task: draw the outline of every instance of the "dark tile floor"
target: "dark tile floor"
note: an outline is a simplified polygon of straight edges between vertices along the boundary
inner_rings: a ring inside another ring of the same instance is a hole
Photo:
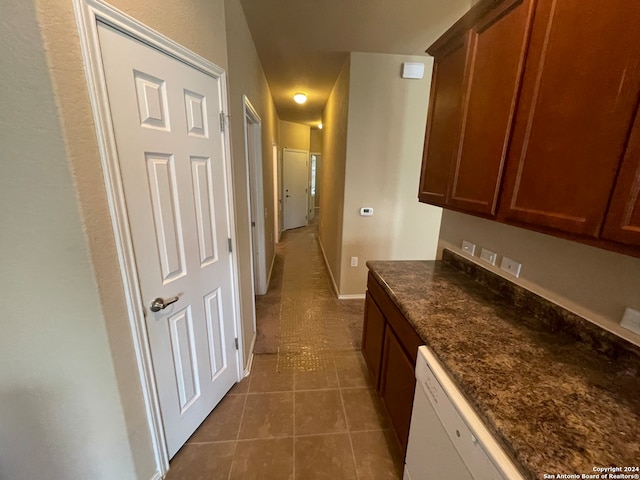
[[[339,301],[334,296],[316,239],[314,226],[285,232],[279,245],[269,293],[257,299],[257,340],[251,374],[232,389],[173,459],[167,480],[230,479],[367,479],[399,479],[402,475],[402,461],[399,446],[389,426],[388,418],[373,388],[359,349],[363,315],[363,301]]]

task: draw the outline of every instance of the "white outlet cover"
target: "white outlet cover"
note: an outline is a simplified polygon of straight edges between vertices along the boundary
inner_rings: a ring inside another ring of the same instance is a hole
[[[640,311],[635,310],[627,307],[620,323],[621,326],[637,334],[640,334]]]
[[[501,263],[500,268],[505,271],[516,277],[519,277],[521,270],[521,264],[507,257],[503,257]]]
[[[480,258],[484,260],[492,265],[496,264],[497,257],[497,253],[490,251],[486,249],[482,248],[481,251]]]
[[[462,242],[462,250],[472,256],[474,256],[476,245],[468,241],[464,240]]]

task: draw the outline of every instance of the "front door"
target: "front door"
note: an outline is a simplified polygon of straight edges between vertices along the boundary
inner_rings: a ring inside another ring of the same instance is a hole
[[[308,185],[309,173],[308,162],[309,152],[289,149],[284,149],[283,156],[283,178],[284,200],[284,229],[286,230],[301,227],[307,225]]]
[[[228,246],[230,230],[224,144],[220,126],[221,98],[220,79],[210,76],[106,26],[99,25],[99,36],[112,120],[141,296],[144,302],[147,329],[169,456],[173,456],[238,379],[231,256]]]

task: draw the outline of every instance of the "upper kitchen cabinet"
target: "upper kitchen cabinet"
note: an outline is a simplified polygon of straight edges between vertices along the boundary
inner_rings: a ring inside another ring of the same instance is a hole
[[[448,194],[448,185],[451,167],[451,159],[456,147],[461,114],[463,85],[468,42],[468,34],[465,32],[460,35],[456,35],[443,45],[434,46],[429,52],[435,57],[426,134],[419,195],[419,200],[424,202],[442,206],[446,205]]]
[[[499,215],[505,221],[592,237],[599,237],[627,142],[640,91],[640,1],[623,0],[612,3],[598,0],[538,0],[507,162]],[[638,155],[636,150],[635,158],[629,153],[615,198],[620,205],[632,202],[633,187],[624,179],[629,175],[637,177]],[[624,210],[621,214],[632,224],[639,225],[636,180],[635,213]],[[622,228],[611,227],[607,229],[609,237],[619,240],[628,237]]]
[[[500,183],[524,62],[533,9],[533,0],[508,0],[497,5],[485,1],[477,5],[428,50],[435,60],[419,197],[421,201],[494,216],[496,210]]]
[[[627,244],[640,246],[640,112],[636,117],[627,148],[606,218],[602,236],[607,239]]]

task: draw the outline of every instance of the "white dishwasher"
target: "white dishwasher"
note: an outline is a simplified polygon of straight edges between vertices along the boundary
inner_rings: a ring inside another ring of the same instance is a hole
[[[428,347],[420,346],[418,353],[416,367],[416,386],[403,480],[522,480],[522,476],[457,388]]]

